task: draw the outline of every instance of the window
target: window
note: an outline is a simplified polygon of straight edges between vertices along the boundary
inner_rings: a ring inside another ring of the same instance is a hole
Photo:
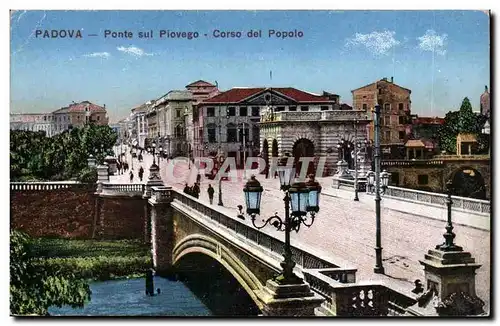
[[[297,111],[297,107],[295,106],[290,106],[288,110],[291,111]]]
[[[252,116],[259,116],[260,114],[260,108],[258,107],[252,107]]]
[[[398,108],[401,112],[404,108],[404,104],[403,103],[399,103],[398,106]]]
[[[320,109],[322,111],[328,110],[330,108],[327,106],[321,106]]]
[[[175,128],[174,133],[175,137],[182,137],[184,134],[184,129],[181,125],[177,125]]]
[[[243,142],[243,137],[245,138],[245,142],[247,146],[248,145],[249,139],[249,131],[248,126],[245,126],[245,128],[240,127],[239,130],[238,134],[238,139],[242,144]]]
[[[384,135],[386,136],[384,137],[386,141],[389,141],[391,138],[391,132],[389,131],[385,131]]]
[[[100,116],[97,116],[97,120],[99,121],[100,120]]]
[[[255,124],[252,128],[252,139],[254,143],[254,146],[259,146],[260,138],[260,134],[259,127],[256,125]]]
[[[181,116],[181,109],[177,109],[176,112],[176,118],[180,118]]]
[[[278,106],[280,107],[276,107],[274,111],[275,112],[280,112],[285,111],[285,107],[283,106]]]
[[[400,125],[405,124],[405,117],[403,116],[399,116],[399,123]]]
[[[418,184],[421,185],[427,185],[428,183],[428,175],[418,175]]]
[[[363,110],[366,111],[367,109],[367,105],[365,102],[363,105]]]
[[[391,104],[389,103],[385,103],[384,106],[384,110],[386,111],[390,111],[391,107]]]
[[[227,114],[229,116],[234,116],[236,115],[236,111],[235,107],[228,107]]]
[[[385,126],[389,126],[391,124],[390,121],[390,119],[391,121],[390,116],[384,116],[384,124]]]
[[[301,106],[300,109],[300,111],[309,111],[309,107],[307,106]]]
[[[45,122],[47,119],[47,117],[46,116],[43,117],[44,119]]]
[[[207,112],[207,117],[214,117],[215,115],[215,108],[213,107],[208,107],[206,108]]]
[[[80,116],[77,116],[77,120],[80,120]]]
[[[201,129],[199,129],[198,135],[198,139],[203,139],[203,130]]]
[[[241,117],[242,116],[247,116],[248,114],[248,112],[247,107],[240,107],[239,112]]]
[[[228,125],[227,126],[227,140],[225,140],[229,143],[233,143],[237,141],[237,129],[234,124],[230,124]]]
[[[402,140],[404,139],[406,135],[405,131],[399,131],[399,139]]]

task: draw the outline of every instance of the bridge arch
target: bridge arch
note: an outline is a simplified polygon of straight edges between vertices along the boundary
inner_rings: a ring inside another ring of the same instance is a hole
[[[192,234],[184,238],[177,244],[173,250],[172,262],[174,267],[179,267],[182,262],[186,257],[198,254],[208,256],[217,262],[228,272],[229,272],[249,296],[257,308],[262,311],[263,305],[256,295],[256,291],[261,290],[263,287],[259,280],[240,260],[237,256],[233,254],[230,250],[219,242],[212,238],[201,234]]]
[[[472,167],[468,166],[464,166],[453,170],[449,177],[447,181],[450,179],[453,185],[453,189],[452,194],[456,196],[476,198],[477,199],[486,199],[486,187],[484,179],[480,172],[476,169]]]

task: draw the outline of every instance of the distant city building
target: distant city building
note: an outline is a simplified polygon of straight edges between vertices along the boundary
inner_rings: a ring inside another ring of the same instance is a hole
[[[490,94],[488,90],[488,86],[485,86],[485,90],[483,94],[480,97],[480,113],[489,117],[490,117]]]
[[[166,154],[174,156],[187,156],[191,155],[191,144],[187,138],[187,130],[186,117],[192,110],[192,105],[193,97],[192,92],[180,90],[172,90],[157,100],[152,107],[152,112],[156,113],[158,127],[157,130],[159,138],[157,143],[162,146]]]
[[[353,110],[364,110],[372,119],[367,131],[367,136],[370,140],[374,141],[373,109],[376,104],[380,104],[381,110],[380,122],[381,132],[380,136],[382,156],[384,158],[403,158],[405,155],[405,144],[411,135],[412,122],[411,119],[411,100],[410,98],[411,90],[395,84],[392,76],[390,81],[385,78],[370,84],[351,91],[353,96]]]
[[[56,110],[51,113],[27,114],[11,114],[11,129],[19,129],[37,131],[44,130],[49,137],[72,128],[83,127],[86,123],[90,123],[98,125],[107,125],[109,120],[105,106],[101,107],[88,101],[84,101],[79,103],[73,103],[66,107]]]
[[[10,129],[13,130],[39,131],[44,131],[48,137],[52,136],[54,132],[54,115],[51,113],[36,113],[24,114],[10,113]]]
[[[130,115],[128,119],[128,130],[127,135],[128,141],[130,145],[135,146],[142,148],[146,148],[146,140],[148,137],[148,124],[146,115],[153,101],[149,101],[141,105],[132,109]]]

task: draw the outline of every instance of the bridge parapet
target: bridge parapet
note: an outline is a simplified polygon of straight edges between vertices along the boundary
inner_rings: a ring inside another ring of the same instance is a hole
[[[10,182],[10,191],[48,191],[64,189],[69,189],[71,190],[76,189],[80,189],[91,190],[95,188],[95,184],[91,184],[74,182]]]
[[[381,283],[369,282],[371,283],[340,283],[331,278],[328,270],[316,269],[304,270],[304,277],[312,289],[326,299],[317,310],[317,315],[354,316],[385,316],[389,315],[396,316],[404,315],[406,312],[406,308],[416,303],[415,298],[407,296]]]
[[[271,235],[262,232],[235,219],[234,219],[202,202],[177,191],[172,191],[173,199],[177,200],[191,209],[200,213],[230,230],[252,242],[268,250],[281,256],[284,251],[284,242]],[[313,250],[302,244],[296,244],[291,247],[294,260],[298,265],[305,269],[319,269],[317,268],[327,269],[331,271],[335,270],[339,274],[343,269],[352,276],[339,278],[339,282],[355,279],[355,274],[357,270],[344,261],[339,265],[332,263],[330,259],[326,260],[313,253]],[[338,258],[332,258],[333,261]]]
[[[102,183],[101,186],[99,193],[103,195],[121,195],[136,196],[140,196],[144,193],[145,185],[143,184],[120,184]]]

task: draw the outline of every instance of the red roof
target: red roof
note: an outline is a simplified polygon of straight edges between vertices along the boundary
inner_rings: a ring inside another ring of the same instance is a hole
[[[70,105],[68,108],[68,112],[85,112],[87,107],[90,112],[106,112],[105,108],[89,102],[87,101],[83,101],[83,102]]]
[[[217,86],[203,80],[198,80],[198,81],[191,83],[184,87],[205,87],[209,86],[213,87]]]
[[[254,96],[267,90],[280,94],[291,99],[296,102],[332,102],[329,98],[325,96],[316,95],[290,87],[284,88],[265,88],[262,87],[258,88],[234,88],[219,94],[202,102],[202,103],[237,103],[242,101],[250,97]]]
[[[444,124],[445,120],[444,118],[434,117],[418,117],[414,120],[414,124],[438,124],[440,125]]]

